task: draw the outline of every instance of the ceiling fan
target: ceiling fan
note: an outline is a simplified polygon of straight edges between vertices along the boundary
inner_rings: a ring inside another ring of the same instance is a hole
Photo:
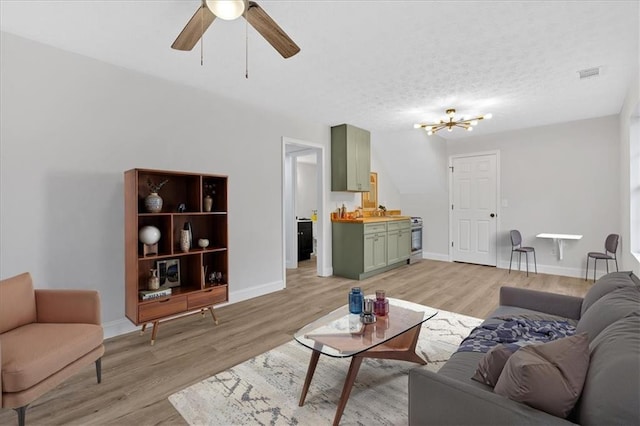
[[[253,1],[243,0],[226,1],[222,0],[202,0],[202,3],[171,46],[174,49],[187,51],[192,50],[207,29],[216,18],[231,20],[244,16],[248,23],[256,29],[284,58],[288,58],[298,53],[300,49],[296,44],[260,6]]]

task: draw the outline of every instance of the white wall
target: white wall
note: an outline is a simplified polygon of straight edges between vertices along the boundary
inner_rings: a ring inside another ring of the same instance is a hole
[[[500,226],[498,267],[508,267],[511,246],[508,234],[510,229],[520,229],[526,243],[537,247],[539,271],[574,276],[584,276],[587,251],[602,251],[606,234],[618,232],[623,240],[629,240],[629,230],[621,225],[620,204],[624,197],[620,185],[620,133],[617,115],[555,125],[447,141],[435,135],[429,137],[423,132],[412,130],[375,134],[373,147],[400,193],[402,211],[411,216],[421,216],[424,221],[423,248],[425,257],[440,260],[449,260],[449,155],[499,150],[501,155],[501,189],[500,200],[506,200],[508,207],[500,207]],[[550,240],[537,240],[534,235],[543,232],[575,233],[585,235],[579,242],[566,242],[564,260],[559,261]],[[623,263],[630,270],[628,259]],[[600,262],[600,271],[604,271],[604,265]]]
[[[392,184],[398,195],[394,205],[401,209],[404,215],[423,217],[423,257],[439,260],[448,260],[448,184],[446,146],[446,141],[437,135],[427,136],[426,132],[413,129],[401,132],[388,132],[376,133],[372,139],[372,145],[381,169],[387,171],[385,179]]]
[[[297,175],[296,184],[296,207],[295,209],[297,218],[311,218],[312,211],[318,209],[317,202],[317,168],[315,164],[305,161],[303,157],[298,157],[296,171]]]
[[[329,145],[329,127],[276,115],[199,91],[30,41],[7,33],[1,33],[0,150],[0,277],[4,278],[30,270],[37,288],[92,288],[101,292],[104,325],[112,330],[131,328],[124,315],[123,171],[138,167],[225,174],[229,175],[229,223],[230,299],[235,301],[282,288],[283,277],[282,206],[282,136]],[[206,78],[206,66],[202,75],[193,78]]]
[[[636,77],[630,86],[627,96],[619,117],[620,145],[620,189],[621,193],[620,212],[620,217],[622,232],[622,240],[620,253],[624,269],[632,270],[640,277],[640,189],[640,141],[640,78],[636,72]],[[634,125],[634,131],[630,133],[630,127]],[[629,184],[633,181],[635,189]],[[630,203],[633,196],[634,204]],[[636,241],[630,241],[632,237]],[[634,209],[632,214],[632,205]],[[636,253],[635,257],[632,252]]]
[[[511,247],[508,233],[510,229],[520,229],[525,245],[535,246],[539,271],[564,275],[584,276],[587,251],[603,251],[605,237],[610,233],[622,233],[620,218],[620,178],[619,127],[617,115],[595,119],[591,119],[484,136],[478,136],[447,142],[447,155],[499,150],[501,158],[501,188],[500,201],[508,203],[508,207],[501,206],[501,229],[498,242],[498,266],[508,266]],[[557,260],[551,240],[536,239],[535,235],[542,232],[555,233],[583,234],[583,240],[566,242],[563,261]],[[600,262],[600,271],[604,271],[604,265]]]

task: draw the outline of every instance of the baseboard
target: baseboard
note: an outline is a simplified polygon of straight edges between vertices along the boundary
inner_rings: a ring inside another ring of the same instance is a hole
[[[424,259],[434,260],[441,261],[450,261],[449,256],[448,254],[435,253],[429,252],[423,252],[422,257]]]
[[[321,277],[329,277],[333,275],[333,268],[331,267],[322,267],[321,270]]]
[[[542,265],[538,264],[537,269],[539,273],[580,278],[580,277],[584,277],[585,270],[580,268],[572,268],[562,267],[550,265]],[[503,261],[505,262],[499,262],[498,267],[502,269],[509,269],[509,262]],[[529,273],[534,272],[535,268],[531,264]],[[523,264],[522,272],[526,272],[526,268]],[[517,268],[512,267],[512,271],[515,270],[517,271]],[[605,274],[598,274],[597,277]]]
[[[217,305],[215,307],[220,307],[239,302],[281,290],[284,288],[282,280],[261,285],[247,289],[229,292],[229,302]],[[103,324],[104,338],[107,339],[139,330],[139,327],[135,325],[125,318],[112,321]],[[192,310],[191,312],[171,317],[175,318],[193,313]]]
[[[104,338],[106,339],[129,333],[140,329],[132,323],[126,318],[111,321],[103,324]]]
[[[229,301],[227,304],[230,304],[239,302],[278,291],[284,289],[284,284],[282,280],[281,280],[268,283],[241,290],[231,291],[229,293]],[[219,306],[225,306],[225,303]]]

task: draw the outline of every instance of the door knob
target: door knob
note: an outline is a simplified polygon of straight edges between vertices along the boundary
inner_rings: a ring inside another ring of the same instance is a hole
[[[491,212],[490,217],[494,218],[492,217],[495,217],[495,215],[496,214],[492,213]]]

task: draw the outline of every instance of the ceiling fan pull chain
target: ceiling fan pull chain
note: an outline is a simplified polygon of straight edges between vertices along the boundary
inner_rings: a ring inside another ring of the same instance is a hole
[[[201,29],[200,46],[201,66],[203,66],[203,49],[204,29],[204,9],[205,5],[203,2],[201,9],[200,8],[201,20]]]
[[[248,31],[249,23],[248,19],[245,19],[245,24],[246,22],[245,29],[245,78],[248,79]]]

